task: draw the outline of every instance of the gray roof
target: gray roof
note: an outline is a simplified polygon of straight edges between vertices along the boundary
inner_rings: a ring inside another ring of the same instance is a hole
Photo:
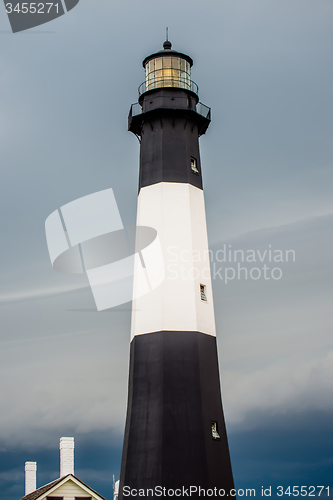
[[[103,497],[95,491],[90,487],[84,483],[78,478],[77,477],[70,474],[68,475],[60,478],[44,486],[25,496],[20,499],[23,500],[36,500],[41,496],[46,493],[59,483],[61,483],[66,477],[71,476],[73,477],[83,485],[91,490],[91,492],[97,495],[104,500],[106,499]]]

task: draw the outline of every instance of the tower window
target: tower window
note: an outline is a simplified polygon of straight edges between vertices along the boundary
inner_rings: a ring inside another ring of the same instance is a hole
[[[206,289],[206,285],[202,284],[200,284],[200,294],[201,300],[207,302]]]
[[[199,174],[199,171],[197,167],[197,162],[196,158],[192,157],[191,158],[191,169],[193,173],[198,174]]]
[[[220,436],[217,429],[217,422],[212,422],[211,425],[212,436],[214,440],[220,439]]]

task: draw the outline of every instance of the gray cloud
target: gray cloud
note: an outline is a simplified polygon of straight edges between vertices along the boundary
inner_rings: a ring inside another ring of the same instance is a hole
[[[331,340],[332,322],[331,315],[332,289],[332,239],[333,216],[324,216],[305,220],[294,224],[252,232],[228,241],[232,249],[259,249],[263,255],[264,249],[293,249],[296,255],[295,262],[266,264],[271,267],[280,266],[283,272],[281,280],[257,280],[245,279],[230,281],[226,284],[218,278],[214,283],[221,362],[226,410],[232,424],[246,425],[246,414],[265,409],[283,414],[286,408],[306,411],[315,410],[332,410],[332,402],[329,395],[332,391],[332,361],[333,353]],[[262,267],[262,263],[247,263],[248,267]],[[219,266],[235,266],[235,263],[218,263]],[[215,251],[223,245],[212,245]]]

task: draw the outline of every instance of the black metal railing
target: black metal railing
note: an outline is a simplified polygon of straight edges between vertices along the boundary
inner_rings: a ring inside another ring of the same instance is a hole
[[[210,120],[211,118],[211,108],[210,108],[202,103],[200,102],[198,102],[196,106],[196,112],[202,116]]]
[[[131,105],[130,113],[130,117],[135,116],[136,116],[142,113],[142,107],[139,102],[138,102]]]
[[[173,78],[164,77],[159,79],[153,78],[150,80],[144,82],[140,85],[138,89],[139,97],[146,92],[150,90],[161,88],[180,88],[194,92],[196,94],[198,94],[199,89],[197,84],[193,81],[186,78]]]
[[[200,102],[199,101],[196,105],[195,109],[189,107],[186,109],[191,109],[192,111],[196,111],[197,113],[205,118],[210,120],[211,118],[211,110],[212,109]],[[135,116],[140,115],[143,111],[141,104],[138,102],[133,104],[132,103],[129,115],[129,119],[130,119]],[[156,99],[153,96],[152,100]]]

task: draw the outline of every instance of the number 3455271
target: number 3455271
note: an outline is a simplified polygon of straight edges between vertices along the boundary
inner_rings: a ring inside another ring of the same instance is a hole
[[[14,12],[24,14],[28,13],[35,14],[35,13],[40,14],[50,13],[53,8],[55,9],[56,13],[59,13],[59,3],[30,3],[32,2],[26,3],[24,2],[20,5],[18,2],[16,5],[12,3],[6,3],[6,10],[8,14],[9,14]]]

